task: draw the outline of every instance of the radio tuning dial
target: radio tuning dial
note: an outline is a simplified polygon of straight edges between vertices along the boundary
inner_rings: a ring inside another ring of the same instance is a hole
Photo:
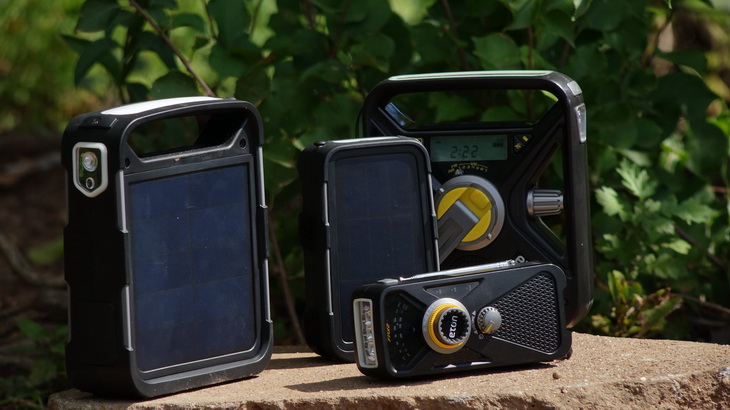
[[[461,175],[450,179],[440,186],[435,195],[439,237],[439,252],[441,263],[455,249],[470,251],[481,249],[488,245],[497,238],[503,226],[506,213],[504,203],[496,186],[484,178],[473,175]]]
[[[470,316],[465,306],[460,302],[454,299],[448,298],[442,298],[431,304],[424,314],[422,330],[427,344],[435,351],[446,354],[453,353],[462,348],[467,342],[471,329],[471,321]]]

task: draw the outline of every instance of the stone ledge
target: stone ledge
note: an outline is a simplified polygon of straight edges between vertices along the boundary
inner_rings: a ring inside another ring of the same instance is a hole
[[[206,408],[243,409],[363,409],[368,408],[433,409],[507,407],[612,408],[730,408],[730,346],[679,341],[622,339],[573,333],[573,357],[568,360],[513,369],[463,373],[449,377],[390,382],[366,377],[359,372],[355,364],[334,364],[304,349],[277,348],[268,368],[256,377],[199,390],[140,402],[102,399],[76,390],[69,390],[51,395],[49,409],[183,409]]]

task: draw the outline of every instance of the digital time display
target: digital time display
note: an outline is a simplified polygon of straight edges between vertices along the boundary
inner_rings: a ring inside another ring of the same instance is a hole
[[[433,162],[476,161],[482,161],[503,160],[507,159],[507,135],[480,135],[476,136],[463,136],[435,137],[431,138],[430,147],[430,154]]]

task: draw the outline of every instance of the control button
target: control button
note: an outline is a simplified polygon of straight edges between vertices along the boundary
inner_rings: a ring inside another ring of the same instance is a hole
[[[87,118],[81,123],[80,128],[99,128],[108,129],[112,127],[117,120],[114,116],[92,116]]]
[[[529,216],[534,217],[539,217],[553,215],[557,215],[561,213],[564,206],[563,195],[560,190],[544,189],[533,189],[528,192],[526,205]]]
[[[501,326],[502,322],[502,318],[500,312],[495,308],[490,306],[486,306],[480,310],[477,316],[477,327],[481,333],[486,334],[492,334],[496,333]]]
[[[434,351],[447,354],[455,352],[462,348],[468,339],[471,329],[471,322],[469,314],[467,310],[462,303],[454,299],[448,298],[439,299],[429,306],[424,315],[422,326],[425,339],[427,343]]]
[[[526,148],[533,136],[529,134],[521,134],[519,135],[515,135],[512,137],[513,143],[513,153],[518,154]]]

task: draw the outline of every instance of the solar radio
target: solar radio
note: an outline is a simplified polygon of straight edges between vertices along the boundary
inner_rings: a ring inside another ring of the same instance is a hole
[[[258,112],[249,102],[205,97],[189,97],[143,102],[81,115],[69,122],[62,139],[62,160],[67,172],[68,221],[64,230],[65,274],[70,296],[70,337],[66,349],[67,371],[73,386],[99,395],[152,397],[250,376],[263,370],[271,358],[272,328],[269,311],[266,224],[262,164],[263,128]]]

